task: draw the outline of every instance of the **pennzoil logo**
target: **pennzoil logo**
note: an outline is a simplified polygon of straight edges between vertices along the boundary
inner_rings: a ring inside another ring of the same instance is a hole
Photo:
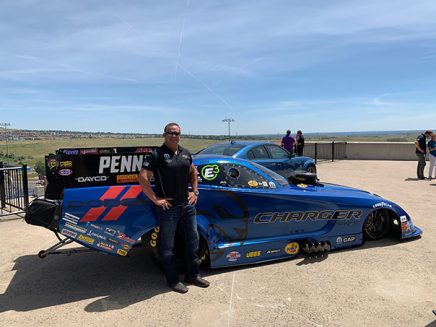
[[[122,256],[126,256],[127,255],[127,251],[126,251],[122,249],[118,249],[117,251],[117,255],[118,254]]]
[[[117,183],[127,183],[138,182],[138,175],[136,174],[128,174],[126,175],[118,175],[116,176],[117,180]]]
[[[95,240],[93,238],[83,235],[79,235],[78,240],[80,240],[84,242],[92,245],[93,243],[94,245]]]
[[[298,253],[299,249],[299,244],[297,242],[293,242],[288,244],[287,244],[284,249],[287,254],[294,255]]]

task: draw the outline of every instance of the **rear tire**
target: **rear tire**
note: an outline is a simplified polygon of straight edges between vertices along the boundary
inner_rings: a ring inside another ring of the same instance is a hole
[[[159,240],[159,227],[155,227],[154,229],[145,234],[141,238],[142,244],[149,252],[153,261],[159,266],[162,267],[161,263],[158,246]],[[174,245],[175,250],[176,258],[177,271],[181,273],[184,272],[184,266],[185,264],[184,255],[183,236],[179,231],[176,234],[175,247]],[[199,261],[199,265],[203,267],[210,267],[210,261],[208,247],[206,242],[199,232],[200,240],[198,257]]]
[[[386,210],[376,210],[369,214],[365,221],[363,226],[363,230],[364,236],[366,240],[377,240],[382,238],[387,235],[390,229],[391,224],[391,220],[389,214]]]

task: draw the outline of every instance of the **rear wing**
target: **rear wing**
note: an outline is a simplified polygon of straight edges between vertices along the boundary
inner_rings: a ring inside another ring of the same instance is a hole
[[[45,157],[45,163],[47,183],[47,187],[45,193],[45,197],[49,199],[56,200],[62,199],[63,192],[64,188],[75,188],[96,186],[100,186],[134,184],[138,184],[138,174],[142,166],[145,156],[153,150],[156,146],[145,146],[141,147],[113,147],[91,148],[73,148],[56,150],[55,154],[51,154]]]

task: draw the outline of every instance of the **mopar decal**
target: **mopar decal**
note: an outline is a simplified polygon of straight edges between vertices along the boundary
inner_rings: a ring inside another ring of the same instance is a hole
[[[314,220],[312,221],[321,220],[332,220],[355,219],[359,219],[362,214],[362,210],[339,210],[335,211],[331,210],[323,210],[325,211],[286,212],[266,212],[258,213],[255,217],[253,221],[258,224],[263,223],[274,223],[277,221],[282,222],[299,221]]]
[[[134,198],[130,198],[118,199],[115,198],[111,199],[97,200],[81,201],[69,201],[67,204],[67,208],[77,208],[86,207],[93,208],[104,207],[111,208],[109,207],[126,206],[136,206],[143,205],[147,200],[140,199]]]
[[[340,244],[352,242],[356,240],[356,237],[354,236],[345,236],[343,237],[337,237],[336,242],[338,244]]]
[[[141,154],[142,155],[128,155],[108,156],[104,156],[100,157],[99,167],[98,172],[99,174],[108,173],[132,173],[139,172],[142,166],[145,155]]]
[[[218,175],[220,171],[219,166],[215,164],[213,165],[206,165],[202,167],[201,172],[201,177],[203,177],[205,179],[210,181],[215,179]]]

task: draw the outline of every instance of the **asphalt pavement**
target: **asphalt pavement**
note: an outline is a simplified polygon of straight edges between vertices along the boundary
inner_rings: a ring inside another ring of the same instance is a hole
[[[319,162],[318,174],[321,181],[337,183],[371,191],[397,203],[409,213],[415,224],[423,229],[424,235],[416,240],[399,242],[394,237],[372,242],[366,242],[363,246],[312,257],[302,255],[294,259],[245,267],[204,271],[202,275],[211,282],[211,286],[205,290],[190,285],[188,294],[176,294],[166,287],[162,273],[141,248],[132,249],[128,258],[107,256],[92,251],[70,255],[52,255],[40,260],[36,254],[56,242],[54,234],[44,228],[28,225],[20,218],[9,217],[0,221],[0,326],[179,326],[436,326],[436,317],[432,312],[436,307],[436,219],[434,207],[436,196],[436,180],[416,180],[416,162],[380,161],[355,161]]]

